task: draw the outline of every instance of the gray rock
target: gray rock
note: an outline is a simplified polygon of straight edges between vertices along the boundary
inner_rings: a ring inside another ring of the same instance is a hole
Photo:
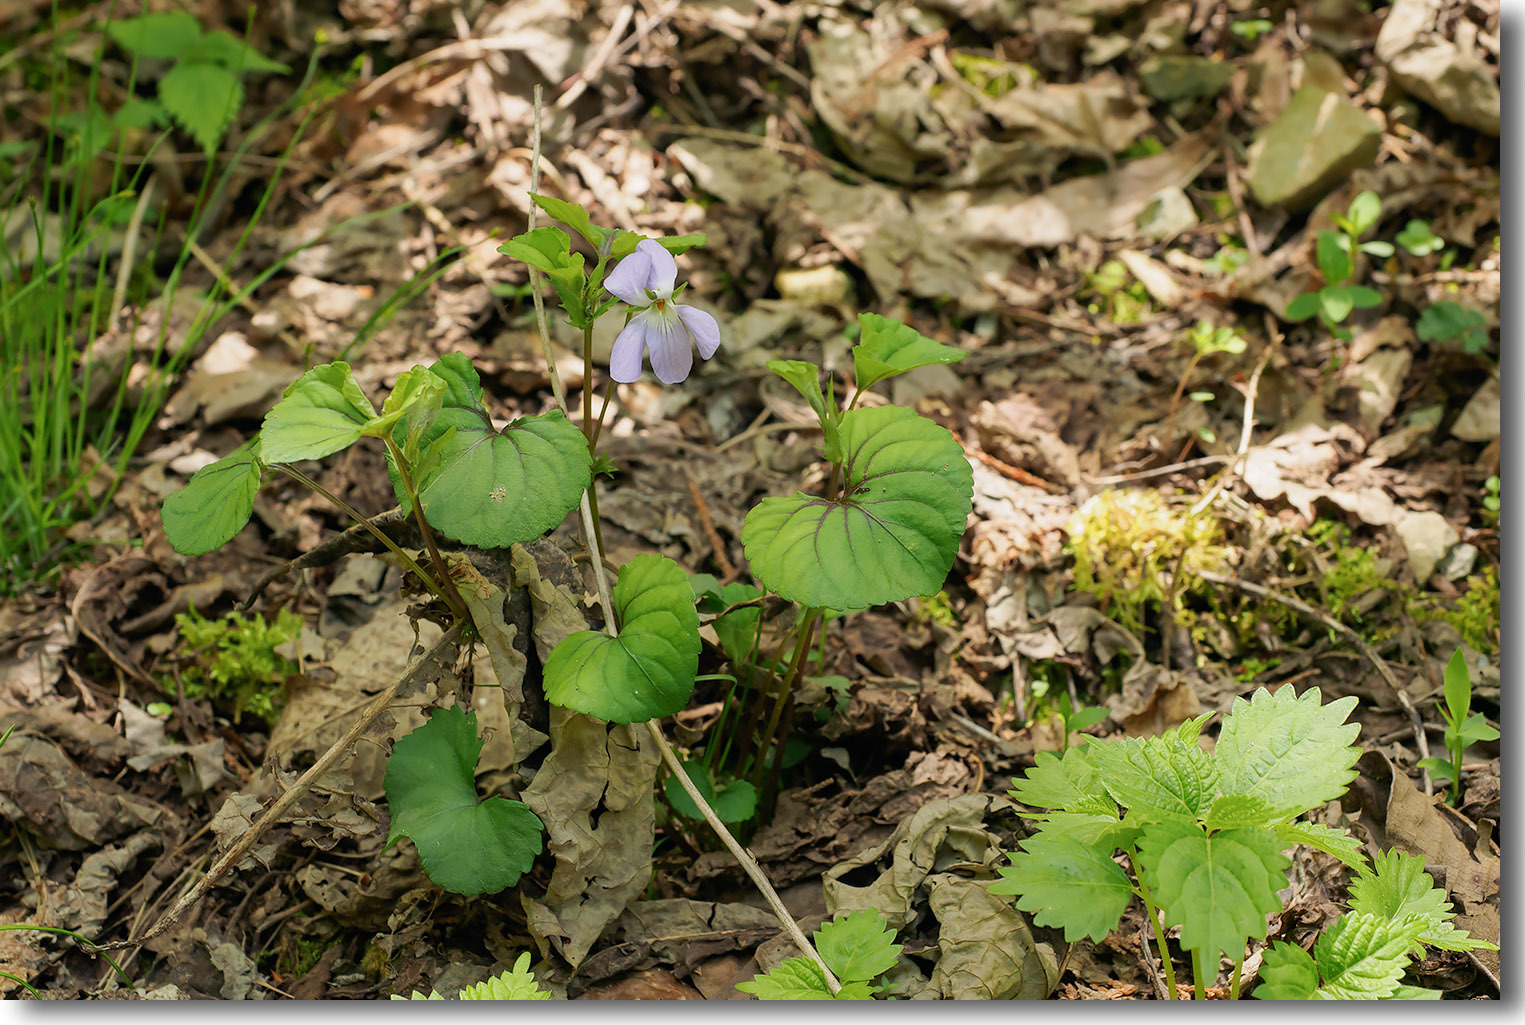
[[[1233,64],[1193,55],[1164,55],[1150,58],[1140,68],[1142,86],[1145,92],[1156,100],[1166,101],[1211,97],[1221,91],[1233,73]]]
[[[1454,545],[1438,563],[1436,569],[1445,578],[1453,581],[1460,580],[1470,575],[1475,564],[1479,551],[1477,547],[1469,543],[1463,542]]]
[[[1396,531],[1405,549],[1417,584],[1422,588],[1448,551],[1460,541],[1460,534],[1441,514],[1431,511],[1412,511],[1404,514],[1396,524]]]
[[[1311,86],[1304,86],[1294,95],[1279,118],[1260,133],[1250,151],[1247,181],[1257,201],[1266,206],[1282,205],[1295,210],[1308,209],[1354,171],[1374,164],[1382,129],[1358,107],[1343,98]]]

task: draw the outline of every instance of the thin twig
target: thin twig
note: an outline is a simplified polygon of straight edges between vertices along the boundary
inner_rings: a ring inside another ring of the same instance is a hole
[[[205,876],[187,893],[147,932],[132,939],[96,945],[91,949],[100,950],[137,946],[164,933],[215,884],[245,856],[274,824],[288,811],[364,732],[372,726],[404,686],[418,681],[431,670],[438,674],[454,657],[462,626],[459,620],[401,676],[375,697],[366,709],[336,742],[289,788],[285,790],[231,848],[210,867]]]
[[[1260,378],[1277,346],[1279,335],[1272,335],[1271,340],[1254,370],[1245,391],[1245,405],[1241,436],[1236,454],[1233,460],[1205,495],[1193,505],[1189,514],[1196,516],[1206,509],[1229,482],[1241,474],[1246,460],[1254,423],[1254,416]]]
[[[1318,622],[1349,640],[1377,670],[1410,720],[1421,759],[1431,757],[1422,720],[1386,663],[1356,631],[1335,619],[1328,613],[1297,598],[1271,590],[1259,584],[1225,576],[1209,571],[1198,571],[1195,575],[1208,582],[1237,589],[1260,598],[1274,601]],[[1433,795],[1433,787],[1427,771],[1424,777],[1424,791],[1427,796]]]

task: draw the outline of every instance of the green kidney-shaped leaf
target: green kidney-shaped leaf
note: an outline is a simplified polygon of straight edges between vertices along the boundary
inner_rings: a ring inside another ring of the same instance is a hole
[[[1018,894],[1017,908],[1034,914],[1035,924],[1063,929],[1066,941],[1072,942],[1088,935],[1099,942],[1116,928],[1134,893],[1130,880],[1111,857],[1113,848],[1089,845],[1067,835],[1051,836],[1042,831],[1021,841],[1021,851],[1010,855],[1011,866],[998,869],[1003,878],[989,886],[992,894]]]
[[[1273,807],[1291,809],[1295,815],[1341,796],[1357,772],[1352,768],[1361,752],[1353,743],[1361,727],[1343,722],[1357,703],[1353,695],[1322,706],[1319,688],[1310,688],[1299,696],[1289,687],[1277,691],[1257,690],[1249,702],[1239,697],[1224,722],[1215,750],[1222,792],[1256,795]]]
[[[217,64],[180,61],[160,81],[158,87],[159,100],[174,120],[194,138],[208,156],[214,154],[225,131],[242,106],[244,97],[243,87],[234,72]]]
[[[775,593],[808,607],[853,610],[938,592],[948,575],[972,502],[972,473],[960,445],[946,429],[906,409],[891,406],[855,410],[842,416],[840,433],[845,484],[841,499],[818,498],[802,494],[764,499],[747,515],[743,532],[744,549],[758,581]]]
[[[1138,840],[1139,864],[1168,925],[1180,925],[1182,948],[1203,952],[1212,964],[1221,952],[1237,960],[1249,939],[1266,937],[1266,915],[1282,908],[1276,891],[1286,885],[1285,870],[1292,863],[1281,854],[1282,842],[1273,829],[1228,829],[1207,837],[1197,825],[1172,821],[1146,826]]]
[[[161,515],[166,535],[176,550],[187,556],[201,555],[217,549],[238,534],[249,520],[264,468],[260,458],[260,439],[257,435],[226,456],[196,471],[184,487],[164,499]]]
[[[333,362],[312,368],[286,388],[282,399],[266,415],[261,432],[262,458],[269,464],[321,458],[347,447],[357,441],[377,419],[374,408],[353,377],[349,365],[343,362]]]
[[[483,405],[479,378],[466,355],[457,352],[445,355],[428,370],[445,385],[440,411],[422,432],[420,449],[436,445],[416,484],[428,524],[454,540],[484,548],[502,548],[534,539],[559,524],[577,504],[591,479],[591,464],[584,435],[558,411],[517,420],[498,432]],[[403,443],[407,423],[394,427],[394,442]],[[407,502],[394,469],[393,478],[400,505]]]
[[[392,817],[388,845],[405,835],[416,845],[422,865],[431,880],[449,891],[467,896],[497,892],[516,883],[542,849],[542,822],[525,804],[497,796],[479,801],[474,776],[483,741],[478,737],[476,713],[452,707],[433,710],[429,721],[398,741],[387,763],[384,786]]]
[[[859,344],[853,350],[855,373],[858,389],[865,389],[882,380],[924,366],[959,362],[967,355],[965,351],[939,343],[922,335],[904,323],[870,313],[862,313],[858,319],[862,330]]]
[[[569,635],[556,646],[544,667],[545,695],[553,703],[610,722],[625,724],[672,714],[683,707],[692,693],[701,645],[693,594],[684,571],[672,560],[653,554],[642,554],[623,566],[612,595],[620,628],[619,637],[587,630]]]
[[[734,781],[717,793],[704,764],[684,760],[682,764],[685,772],[719,819],[726,823],[744,822],[752,817],[756,810],[757,794],[754,785],[744,780]],[[680,814],[693,819],[703,819],[703,814],[674,775],[670,773],[664,785],[664,794],[670,806]]]

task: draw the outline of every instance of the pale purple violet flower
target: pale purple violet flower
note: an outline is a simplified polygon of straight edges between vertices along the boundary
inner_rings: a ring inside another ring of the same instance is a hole
[[[656,241],[645,239],[609,273],[604,284],[608,291],[638,310],[615,340],[610,359],[610,374],[614,381],[627,384],[640,379],[644,354],[649,352],[652,370],[659,380],[670,385],[685,381],[693,366],[691,344],[697,347],[702,358],[709,359],[717,350],[720,340],[717,322],[708,312],[672,302],[677,270],[673,256]]]

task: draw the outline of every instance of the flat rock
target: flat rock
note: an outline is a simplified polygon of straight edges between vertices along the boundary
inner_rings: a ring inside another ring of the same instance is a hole
[[[1447,120],[1498,137],[1501,129],[1501,95],[1497,72],[1477,55],[1476,28],[1464,18],[1455,21],[1455,42],[1447,39],[1435,30],[1445,7],[1439,0],[1397,0],[1388,12],[1374,47],[1376,55],[1387,67],[1396,85],[1439,111]]]
[[[1496,375],[1483,384],[1465,406],[1452,427],[1451,433],[1456,437],[1466,441],[1481,442],[1490,442],[1499,437],[1501,421],[1501,379]]]
[[[1261,131],[1249,153],[1248,183],[1257,201],[1265,206],[1281,205],[1296,210],[1308,209],[1353,171],[1371,166],[1377,154],[1382,129],[1358,107],[1343,98],[1312,86],[1299,88],[1277,120]]]
[[[1448,551],[1460,541],[1460,534],[1441,514],[1430,511],[1406,512],[1397,522],[1395,528],[1407,554],[1417,584],[1423,586]]]
[[[1165,55],[1154,57],[1145,62],[1140,69],[1142,87],[1147,94],[1157,100],[1169,101],[1210,97],[1220,92],[1234,72],[1233,64],[1193,55]]]

